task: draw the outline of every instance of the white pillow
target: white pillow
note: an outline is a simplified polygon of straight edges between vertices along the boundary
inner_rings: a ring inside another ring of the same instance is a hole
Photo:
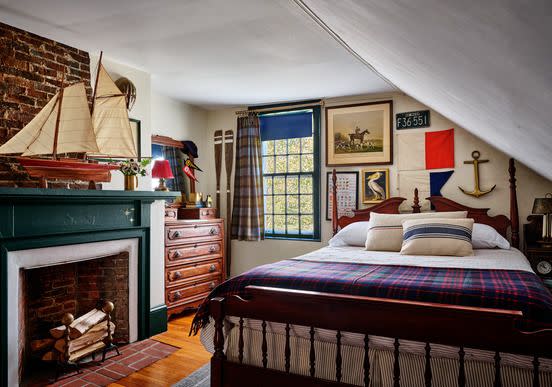
[[[472,242],[473,248],[478,249],[490,249],[498,247],[498,248],[507,250],[510,249],[510,243],[502,236],[492,227],[488,225],[477,223],[475,223],[473,227],[472,238]]]
[[[403,240],[403,228],[402,223],[406,220],[436,218],[466,218],[468,211],[454,211],[452,212],[429,212],[419,213],[397,214],[389,214],[371,213],[370,222],[370,227],[365,238],[365,246],[366,250],[375,251],[393,251],[400,252]]]
[[[370,221],[361,221],[352,223],[343,228],[333,237],[329,241],[329,246],[332,247],[355,246],[364,246],[366,241],[366,237],[369,227]]]

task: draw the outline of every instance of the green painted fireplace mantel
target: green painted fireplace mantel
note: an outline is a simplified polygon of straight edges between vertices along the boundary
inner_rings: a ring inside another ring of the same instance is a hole
[[[151,202],[158,200],[174,199],[180,193],[174,192],[73,190],[57,189],[8,188],[0,188],[0,324],[1,350],[0,354],[1,372],[0,385],[7,384],[7,314],[7,259],[10,251],[122,239],[135,238],[139,239],[138,270],[138,339],[144,339],[156,333],[166,325],[166,309],[157,307],[150,311],[150,222]]]

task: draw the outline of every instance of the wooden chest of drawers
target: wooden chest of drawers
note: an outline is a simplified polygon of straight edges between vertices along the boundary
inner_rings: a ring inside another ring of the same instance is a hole
[[[211,291],[224,280],[226,271],[224,253],[224,224],[222,219],[190,220],[172,219],[166,216],[165,229],[165,300],[168,310],[168,316],[190,309],[197,308]]]

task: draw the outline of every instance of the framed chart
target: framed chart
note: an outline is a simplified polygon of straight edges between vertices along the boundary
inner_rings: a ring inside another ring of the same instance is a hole
[[[354,216],[353,210],[358,209],[358,189],[359,173],[356,171],[348,171],[346,172],[336,172],[337,182],[337,193],[338,213],[338,217],[345,216]],[[326,220],[331,220],[332,208],[332,194],[333,189],[332,178],[332,172],[327,172],[327,191]]]

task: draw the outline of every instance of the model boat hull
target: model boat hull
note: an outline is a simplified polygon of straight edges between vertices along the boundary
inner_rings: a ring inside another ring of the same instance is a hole
[[[116,165],[93,163],[77,159],[61,159],[57,160],[49,159],[40,159],[19,157],[18,161],[32,177],[37,177],[43,179],[66,179],[99,182],[111,182],[111,170],[116,170],[120,167]]]

